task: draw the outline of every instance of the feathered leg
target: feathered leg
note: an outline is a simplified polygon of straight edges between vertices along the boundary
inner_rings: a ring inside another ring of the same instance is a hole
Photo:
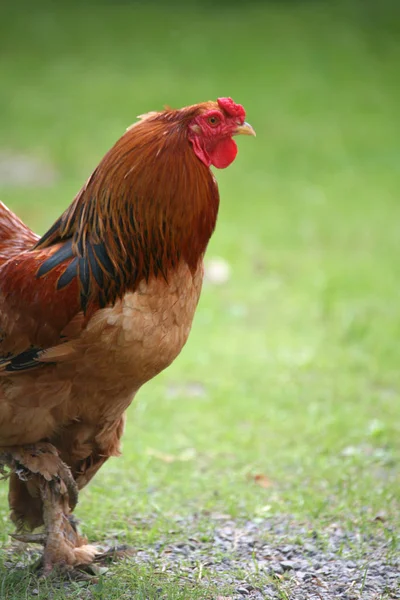
[[[78,488],[69,468],[64,462],[62,462],[56,449],[51,443],[44,442],[16,447],[6,447],[0,448],[0,472],[4,472],[3,466],[7,467],[18,476],[21,481],[27,481],[37,474],[43,477],[47,481],[51,481],[56,478],[62,480],[65,484],[69,497],[69,503],[71,511],[75,508],[78,500]]]
[[[68,517],[70,512],[68,502],[68,492],[62,480],[54,480],[49,482],[42,480],[40,488],[40,492],[43,504],[43,515],[46,533],[46,538],[43,559],[43,570],[44,574],[50,573],[54,566],[61,565],[67,567],[90,564],[98,552],[95,547],[87,544],[87,540],[79,535],[72,519]]]
[[[55,565],[63,565],[69,567],[82,564],[89,564],[96,554],[96,549],[86,544],[86,539],[81,537],[78,533],[71,518],[71,511],[75,508],[78,497],[78,490],[69,467],[62,462],[55,447],[45,441],[27,446],[0,448],[0,469],[5,475],[4,466],[8,467],[12,473],[13,481],[13,491],[21,489],[21,485],[25,485],[24,491],[25,495],[17,494],[18,504],[10,490],[10,502],[13,513],[13,519],[20,530],[24,524],[25,506],[30,497],[35,504],[30,520],[27,524],[35,527],[43,522],[45,527],[45,534],[16,534],[12,537],[21,541],[44,543],[43,568],[45,573],[49,573]],[[37,507],[41,508],[42,514],[38,518]],[[16,477],[20,480],[18,489]]]

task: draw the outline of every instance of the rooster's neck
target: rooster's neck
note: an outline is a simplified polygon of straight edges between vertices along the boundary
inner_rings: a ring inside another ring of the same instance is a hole
[[[102,306],[113,303],[128,291],[134,291],[141,280],[160,276],[168,280],[168,274],[183,260],[194,273],[203,256],[216,224],[219,201],[217,184],[211,172],[195,155],[190,144],[178,128],[167,136],[162,131],[152,135],[140,135],[140,124],[125,134],[104,158],[75,199],[71,206],[37,244],[38,249],[65,240],[75,261],[75,268],[68,266],[62,284],[66,285],[76,275],[79,280],[82,306],[84,310],[92,299]]]

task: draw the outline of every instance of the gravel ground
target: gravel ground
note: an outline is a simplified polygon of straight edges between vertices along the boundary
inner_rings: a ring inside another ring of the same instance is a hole
[[[251,521],[238,522],[225,515],[209,515],[205,531],[203,516],[200,524],[196,518],[186,519],[177,518],[175,522],[176,528],[152,546],[136,550],[126,559],[130,565],[139,564],[154,569],[164,577],[199,586],[204,590],[204,600],[396,600],[400,599],[400,543],[393,533],[377,525],[375,535],[362,533],[356,530],[347,531],[338,525],[332,525],[323,531],[314,531],[308,526],[286,518],[255,519]],[[26,568],[27,561],[37,557],[37,550],[29,552],[25,546],[25,560],[16,566],[14,559],[5,564],[11,568]],[[116,544],[116,538],[105,543],[104,550]],[[113,576],[113,567],[105,570],[108,576]],[[221,590],[220,594],[210,591],[216,588]],[[121,532],[115,536],[121,543]],[[85,598],[91,598],[90,587]],[[160,599],[164,593],[160,587]]]
[[[339,526],[332,525],[322,533],[314,532],[307,527],[290,521],[264,520],[249,521],[239,524],[225,517],[217,520],[206,534],[188,535],[184,540],[178,532],[179,542],[164,544],[160,541],[153,549],[139,550],[133,560],[139,563],[154,563],[161,572],[179,574],[182,578],[205,587],[215,583],[221,589],[230,585],[234,591],[228,596],[219,596],[220,600],[264,599],[297,600],[361,600],[400,600],[400,545],[393,549],[393,537],[388,542],[382,532],[374,536],[344,530]],[[187,530],[193,530],[193,523],[187,525]],[[181,532],[183,523],[178,526]]]

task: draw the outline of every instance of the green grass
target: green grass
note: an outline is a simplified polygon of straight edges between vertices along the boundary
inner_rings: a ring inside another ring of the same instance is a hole
[[[176,516],[203,515],[199,526],[207,530],[207,511],[228,513],[236,518],[288,514],[320,531],[333,520],[353,529],[398,531],[400,494],[398,474],[399,444],[400,223],[399,12],[388,2],[279,2],[213,6],[209,4],[163,5],[150,1],[146,7],[127,2],[10,3],[2,9],[0,25],[0,152],[28,154],[54,166],[60,177],[50,185],[0,186],[0,198],[36,230],[42,233],[70,202],[99,159],[138,114],[168,105],[179,106],[227,95],[244,104],[258,138],[239,140],[240,152],[235,164],[218,174],[222,203],[217,231],[209,247],[208,257],[222,256],[232,265],[232,277],[224,286],[205,285],[189,342],[173,366],[145,387],[130,410],[121,459],[111,460],[82,494],[78,513],[91,540],[100,540],[114,534],[143,547],[167,535]],[[181,582],[167,582],[149,566],[147,570],[119,566],[118,578],[100,580],[93,594],[101,598],[155,598],[187,598],[205,598],[201,588],[180,591]],[[26,598],[27,580],[12,572],[3,578],[3,598]],[[1,486],[2,540],[6,545],[11,526],[7,520],[6,485]],[[273,484],[265,489],[254,483],[253,474],[265,474]],[[192,382],[201,382],[205,392],[197,396],[186,392]],[[137,517],[151,520],[146,528],[135,527]],[[384,524],[373,521],[377,514],[384,515]],[[39,597],[49,597],[43,582]]]

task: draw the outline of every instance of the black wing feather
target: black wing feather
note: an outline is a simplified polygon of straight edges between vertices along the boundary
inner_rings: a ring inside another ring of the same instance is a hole
[[[39,354],[44,350],[41,348],[33,347],[11,358],[6,357],[0,361],[0,370],[3,370],[7,372],[11,372],[22,371],[34,368],[41,366],[38,360]],[[5,363],[6,366],[2,368]]]
[[[95,253],[91,244],[87,243],[86,247],[87,251],[87,255],[90,266],[91,271],[96,282],[100,289],[102,287],[104,282],[104,278],[103,271],[96,257]]]
[[[74,259],[67,267],[64,272],[59,278],[57,284],[57,288],[58,290],[62,289],[68,285],[77,275],[78,265],[78,258],[74,258]]]
[[[39,278],[43,276],[49,272],[57,266],[63,262],[73,257],[72,240],[68,240],[65,244],[56,251],[53,255],[43,262],[38,271],[36,276]]]

